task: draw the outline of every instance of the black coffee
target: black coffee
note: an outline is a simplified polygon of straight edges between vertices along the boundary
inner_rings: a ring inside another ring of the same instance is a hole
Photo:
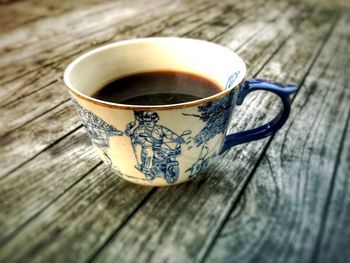
[[[133,105],[155,105],[176,104],[196,100],[213,95],[221,91],[219,87],[207,79],[191,74],[178,72],[158,71],[160,72],[141,73],[128,76],[115,80],[106,85],[96,92],[92,97],[105,101],[110,102]]]

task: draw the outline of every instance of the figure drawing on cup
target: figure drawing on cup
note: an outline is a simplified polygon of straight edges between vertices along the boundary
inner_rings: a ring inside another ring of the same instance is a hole
[[[130,137],[137,163],[134,167],[142,172],[148,180],[152,180],[157,177],[163,177],[168,183],[172,183],[176,182],[179,175],[179,163],[175,158],[181,154],[181,144],[185,144],[186,142],[184,138],[192,132],[188,130],[184,132],[180,135],[178,135],[167,127],[158,124],[159,116],[155,111],[134,111],[135,120],[127,125],[125,132],[126,135]]]
[[[91,140],[96,147],[102,150],[104,159],[108,166],[112,167],[112,161],[108,154],[109,142],[109,138],[112,136],[122,136],[124,133],[106,122],[90,111],[82,107],[73,99],[72,100],[78,112],[87,131],[90,136]]]

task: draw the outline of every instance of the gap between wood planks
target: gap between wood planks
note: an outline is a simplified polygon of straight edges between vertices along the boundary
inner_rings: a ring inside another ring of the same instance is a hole
[[[94,0],[90,1],[84,1],[83,5],[80,3],[75,5],[75,1],[60,1],[58,5],[56,1],[22,1],[24,0],[7,1],[5,0],[5,4],[0,1],[0,5],[2,8],[1,12],[0,23],[5,26],[0,30],[0,34],[5,34],[10,31],[33,23],[46,18],[50,17],[50,18],[58,16],[66,12],[70,12],[74,10],[75,12],[84,10],[93,5],[95,9],[97,9],[96,5]],[[107,3],[112,1],[106,1]],[[97,12],[100,10],[96,10]]]
[[[53,111],[59,107],[60,106],[66,103],[72,99],[68,98],[58,103],[51,108],[43,112],[42,113],[42,114],[35,116],[24,123],[20,124],[20,125],[13,129],[8,131],[1,135],[1,137],[5,137],[19,129],[20,129],[34,121],[39,118]],[[53,81],[53,83],[56,83],[56,81]]]
[[[231,29],[238,24],[235,22],[229,25],[230,30]],[[17,169],[14,166],[13,169],[12,168],[11,172],[6,172],[6,175],[5,176],[9,175],[11,173]],[[33,121],[42,116],[42,115],[35,117],[30,120]],[[60,104],[65,103],[69,100],[67,99],[63,100],[65,101],[58,103]],[[54,110],[52,109],[46,112],[47,114],[50,113],[51,110]],[[11,131],[12,132],[13,132],[17,129],[15,129]],[[22,128],[25,125],[21,125]],[[183,35],[183,36],[188,34],[187,33]],[[246,17],[249,15],[247,14],[245,17]],[[192,29],[190,33],[193,32]],[[10,132],[7,132],[8,135]],[[60,140],[60,138],[56,139],[59,140]],[[218,17],[213,18],[215,19]],[[55,108],[58,107],[57,105]],[[30,123],[29,121],[27,124]],[[238,20],[241,21],[241,19]],[[55,142],[56,141],[52,142],[55,143]],[[44,148],[47,149],[47,147]],[[76,128],[75,126],[74,129]],[[220,36],[219,34],[218,36]],[[40,152],[42,152],[41,150]]]

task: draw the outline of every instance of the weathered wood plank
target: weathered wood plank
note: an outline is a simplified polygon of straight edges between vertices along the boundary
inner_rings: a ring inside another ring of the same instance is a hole
[[[24,58],[29,57],[28,50],[32,47],[32,53],[36,54],[58,46],[60,44],[69,42],[90,33],[95,33],[101,30],[105,26],[111,26],[121,20],[126,19],[143,12],[148,9],[139,1],[134,1],[128,4],[124,1],[104,1],[106,2],[95,5],[88,8],[81,8],[81,10],[73,10],[64,13],[58,16],[50,16],[40,21],[2,34],[2,38],[0,41],[1,52],[5,51],[1,65],[6,65],[12,56],[16,62]],[[156,8],[167,2],[161,0],[157,6],[155,3],[150,3],[150,7]],[[71,30],[67,31],[67,26]]]
[[[86,262],[95,252],[108,238],[111,230],[118,228],[138,207],[152,190],[152,188],[139,186],[128,183],[109,171],[106,166],[100,165],[81,180],[77,182],[71,190],[59,198],[40,214],[39,220],[34,220],[31,224],[29,228],[25,228],[21,233],[18,239],[8,243],[3,248],[0,257],[3,262],[20,262],[24,259],[31,262]],[[21,250],[17,249],[19,244],[21,244]],[[52,258],[52,254],[57,255]]]
[[[68,133],[81,125],[81,123],[71,102],[72,101],[67,101],[51,111],[47,114],[35,119],[33,122],[5,135],[0,137],[1,144],[0,153],[1,165],[0,178],[6,175],[11,171],[31,159],[36,155]]]
[[[21,100],[17,100],[3,107],[0,107],[2,113],[0,116],[0,122],[3,124],[0,128],[0,136],[11,133],[24,125],[29,123],[52,109],[65,102],[69,99],[69,95],[65,89],[62,80],[58,80],[49,85],[50,89],[44,90],[40,92],[33,93],[33,95],[29,97],[24,98]]]
[[[63,194],[71,187],[83,177],[95,166],[100,162],[97,154],[91,146],[90,140],[83,129],[80,129],[58,143],[48,149],[36,157],[35,161],[27,163],[18,169],[9,176],[0,181],[0,189],[1,195],[0,206],[2,212],[0,216],[0,243],[2,244],[20,227],[37,214],[57,198]]]
[[[23,138],[19,141],[25,141],[30,139],[23,135],[29,134],[22,130],[30,130],[33,134],[40,132],[42,136],[37,138],[36,143],[38,147],[28,148],[26,144],[17,143],[16,147],[9,145],[6,149],[5,147],[2,155],[0,151],[0,158],[3,157],[5,161],[3,167],[0,177],[7,173],[25,161],[31,155],[35,155],[36,154],[49,145],[49,140],[45,137],[49,137],[53,142],[62,136],[60,132],[58,133],[54,124],[51,130],[50,125],[46,125],[44,130],[37,123],[41,122],[46,123],[46,118],[52,119],[56,112],[50,110],[54,105],[61,104],[68,100],[68,93],[60,86],[60,82],[54,82],[51,86],[6,106],[8,109],[4,115],[0,116],[0,120],[5,123],[0,130],[3,140],[9,142],[14,140],[10,138]],[[81,123],[75,118],[69,119],[71,116],[65,118],[66,122],[65,128],[67,132],[76,128]],[[193,23],[187,28],[190,32],[187,36],[191,36],[192,33],[197,34],[196,30],[192,31]],[[231,20],[236,22],[237,18],[235,13],[231,13]],[[27,109],[29,104],[36,106],[30,113]],[[183,25],[175,22],[175,28],[183,28]],[[47,110],[48,107],[48,112],[41,117],[40,114],[43,110]],[[279,12],[272,13],[268,15],[270,17],[277,16]],[[217,28],[217,33],[220,34],[224,28]],[[255,31],[253,30],[252,32],[245,34],[249,38]],[[11,132],[8,131],[15,128],[21,126],[22,127]],[[240,15],[240,16],[244,15],[243,9]],[[265,13],[262,9],[259,13]],[[226,17],[229,15],[223,13]],[[200,31],[205,31],[204,29],[200,29]],[[8,149],[16,149],[12,151]],[[39,118],[35,117],[39,115],[40,117]],[[23,125],[26,121],[28,122],[24,125]],[[148,32],[144,30],[143,32]]]
[[[7,57],[3,57],[0,63],[0,83],[5,83],[45,66],[48,66],[59,60],[66,59],[78,54],[82,51],[90,49],[95,45],[112,41],[115,35],[122,30],[135,26],[149,22],[158,17],[167,17],[170,12],[179,14],[184,13],[193,13],[195,9],[206,4],[208,1],[192,1],[189,3],[178,1],[169,3],[169,0],[164,0],[153,2],[149,5],[145,5],[143,0],[138,0],[116,7],[110,11],[95,14],[90,17],[86,17],[80,22],[73,23],[70,21],[76,17],[67,20],[63,19],[61,23],[63,27],[56,25],[56,21],[52,21],[48,26],[55,27],[62,33],[54,37],[48,38],[30,45],[26,46],[22,49],[16,49]],[[86,27],[81,23],[86,23],[84,19],[91,20],[91,25]],[[157,6],[168,4],[163,9],[162,13],[159,12]],[[66,31],[67,25],[72,31]]]
[[[338,162],[335,167],[334,184],[331,190],[331,194],[329,203],[327,203],[328,206],[323,218],[324,222],[322,230],[322,236],[320,236],[320,244],[319,248],[315,254],[315,261],[334,262],[340,262],[345,261],[350,258],[350,249],[349,251],[350,243],[350,230],[349,226],[350,216],[350,181],[350,127],[349,116],[348,118],[348,124],[346,129],[343,134],[344,136],[341,143],[341,147],[339,154]],[[349,79],[347,81],[348,84]]]
[[[348,81],[350,60],[347,55],[350,51],[350,44],[348,36],[350,32],[348,26],[350,15],[340,20],[335,30],[324,47],[311,71],[293,103],[294,110],[289,121],[282,130],[272,141],[236,209],[230,216],[222,230],[207,260],[209,262],[226,262],[226,260],[244,262],[263,262],[273,258],[275,262],[315,262],[314,256],[318,237],[323,225],[324,210],[328,205],[327,196],[332,186],[331,182],[338,165],[337,160],[338,151],[342,149],[342,135],[346,127],[350,114],[349,110],[350,94]],[[318,257],[318,262],[347,262],[346,254],[335,247],[331,255],[325,246],[323,250],[316,253],[328,254],[329,258]],[[328,219],[331,224],[336,224],[338,218],[330,212]],[[332,240],[342,245],[347,245],[335,236]],[[344,220],[349,220],[349,213],[346,211]],[[335,209],[341,209],[341,206],[336,206]],[[339,261],[335,260],[337,254]]]
[[[73,40],[75,33],[78,38],[86,31],[91,33],[99,30],[103,25],[108,26],[119,19],[124,15],[131,17],[136,11],[126,8],[121,1],[115,1],[113,2],[106,2],[87,8],[83,8],[80,10],[72,10],[64,13],[58,16],[48,16],[47,18],[29,25],[23,26],[14,30],[1,34],[0,45],[0,53],[4,58],[3,64],[12,57],[16,58],[16,57],[20,56],[24,57],[29,55],[27,50],[31,47],[35,50],[31,51],[36,54],[43,50],[46,46],[48,48],[56,46],[54,40],[57,39],[58,44],[65,42],[65,40]],[[118,9],[121,13],[121,15],[113,15]],[[71,28],[68,32],[67,28]]]
[[[350,175],[350,128],[349,113],[346,128],[343,132],[343,136],[335,165],[334,175],[332,179],[333,181],[327,205],[323,217],[324,223],[322,226],[322,231],[319,237],[319,244],[318,249],[315,254],[315,261],[334,262],[341,262],[349,258],[350,236],[350,230],[349,226],[350,218],[350,199],[349,190],[350,185],[349,181]],[[349,68],[350,63],[349,58],[344,64],[339,63],[339,70],[347,69],[348,73],[346,73],[342,76],[346,85],[343,89],[349,89]],[[344,32],[340,32],[343,37],[347,39],[347,52],[342,50],[341,53],[345,54],[350,52],[349,48],[350,44],[348,29],[344,28]]]
[[[271,1],[245,1],[238,4],[233,5],[226,5],[222,8],[219,16],[212,16],[212,19],[203,19],[201,24],[188,34],[192,38],[201,39],[211,41],[217,38],[221,34],[225,32],[238,24],[243,21],[247,20],[250,16],[255,15],[262,14],[264,9],[266,11],[267,6]],[[162,36],[183,35],[178,30],[174,31],[174,28],[168,27],[159,34],[156,34]],[[286,6],[285,2],[281,4],[274,2],[275,8],[277,9],[281,8],[280,5]],[[219,9],[217,5],[215,9]],[[197,15],[193,19],[197,19]],[[205,15],[208,17],[208,14]],[[271,14],[272,16],[275,14]]]
[[[130,220],[121,231],[117,233],[97,258],[101,262],[109,262],[117,260],[125,260],[132,258],[141,261],[168,261],[191,262],[202,259],[225,219],[254,166],[267,142],[266,140],[235,148],[218,160],[216,165],[210,168],[205,179],[169,189],[159,189],[149,200]],[[327,14],[321,12],[311,13],[307,21],[301,24],[301,28],[293,34],[294,38],[289,38],[285,45],[286,49],[279,48],[273,62],[290,61],[292,57],[302,57],[302,61],[306,62],[302,71],[294,71],[292,63],[286,63],[275,76],[270,72],[265,73],[271,77],[276,77],[282,72],[288,73],[300,82],[307,73],[314,57],[331,27],[330,21],[334,21],[334,15],[331,17]],[[268,111],[256,106],[258,102],[247,105],[246,114],[242,114],[240,123],[243,128],[249,127],[251,118],[255,119],[255,123],[259,123],[255,112],[262,110],[265,117]],[[298,49],[287,52],[289,47],[302,44],[311,46],[305,49]],[[270,37],[283,44],[284,40],[277,37],[283,33],[276,30]],[[276,106],[276,100],[268,103],[260,97],[260,101],[264,102],[263,107],[272,108]],[[258,43],[259,38],[253,42],[258,46],[265,46]],[[250,52],[255,52],[252,47]],[[289,28],[284,25],[283,29]],[[308,41],[304,42],[307,36]],[[258,67],[261,62],[257,62]],[[284,80],[289,80],[287,76]]]
[[[75,12],[88,6],[94,5],[95,7],[103,1],[89,0],[79,1],[79,3],[75,1],[69,1],[63,0],[59,2],[54,0],[28,1],[12,1],[12,3],[8,3],[5,5],[1,5],[3,1],[4,3],[11,1],[2,0],[0,3],[1,7],[0,10],[0,23],[1,25],[0,32],[5,32],[14,29],[14,28],[32,23],[44,18],[56,16],[65,12],[75,11]],[[106,0],[102,2],[107,2]]]

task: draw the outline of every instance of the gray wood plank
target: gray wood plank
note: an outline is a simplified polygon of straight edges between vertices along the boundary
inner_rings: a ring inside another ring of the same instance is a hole
[[[191,262],[203,259],[207,251],[234,203],[261,154],[268,141],[264,140],[237,147],[218,159],[215,165],[211,166],[204,179],[176,187],[159,189],[148,201],[112,239],[96,258],[97,262],[127,261],[131,259],[136,261],[167,262]],[[270,43],[273,39],[281,44],[287,41],[283,47],[277,49],[274,59],[269,64],[275,65],[285,60],[287,64],[281,64],[281,71],[262,71],[260,76],[278,77],[282,73],[286,74],[282,80],[288,81],[288,74],[301,81],[308,72],[314,58],[324,39],[332,26],[335,16],[331,17],[320,10],[310,14],[306,21],[294,32],[296,25],[291,23],[284,23],[278,20],[271,24],[276,28],[279,21],[283,26],[278,30],[271,30]],[[261,111],[263,117],[270,116],[271,110],[275,111],[278,105],[276,100],[272,98],[265,100],[266,95],[259,94],[252,103],[245,104],[245,114],[238,116],[239,122],[237,126],[245,129],[251,126],[251,122],[260,123],[260,119],[256,114]],[[265,56],[264,49],[254,49],[253,43],[260,48],[268,47],[267,35],[266,38],[258,38],[252,41],[252,45],[245,48],[250,50],[252,57]],[[293,69],[292,57],[301,57],[304,63],[304,70]],[[297,46],[302,43],[309,48],[288,50],[292,45]],[[292,38],[285,39],[289,27]],[[259,70],[261,62],[257,61],[257,69],[252,65],[253,70]],[[290,9],[283,14],[287,22]],[[295,11],[302,17],[300,10]],[[272,51],[267,48],[267,53]],[[304,42],[307,36],[308,41]]]
[[[195,28],[190,34],[191,38],[201,39],[209,41],[213,41],[218,38],[218,36],[223,34],[227,31],[240,24],[244,21],[248,20],[253,16],[258,16],[264,13],[268,8],[269,3],[274,5],[274,9],[269,9],[273,12],[276,10],[280,10],[287,6],[286,3],[279,3],[275,1],[243,1],[245,2],[237,3],[234,5],[229,5],[223,6],[223,10],[222,10],[220,15],[208,21],[204,21],[201,25]],[[170,36],[175,33],[171,28],[167,28],[167,30],[163,31],[161,35]],[[277,14],[271,14],[272,17]]]
[[[152,188],[139,186],[128,183],[109,171],[105,165],[100,165],[76,183],[72,189],[61,197],[40,214],[40,218],[32,222],[29,227],[25,228],[18,237],[17,239],[9,242],[3,247],[0,256],[1,262],[20,262],[24,259],[28,262],[86,262],[95,252],[108,238],[111,230],[119,228],[123,223],[138,207],[152,190]],[[17,247],[21,247],[20,251]]]
[[[95,7],[102,2],[107,2],[106,0],[102,1],[94,0],[87,0],[76,2],[78,1],[73,1],[63,0],[59,2],[53,0],[19,1],[14,1],[11,3],[7,3],[6,5],[2,5],[2,2],[11,2],[11,1],[2,0],[0,3],[1,6],[0,11],[0,25],[1,23],[0,33],[7,32],[21,26],[26,26],[33,23],[38,21],[47,17],[51,17],[59,15],[65,12],[72,12],[70,11],[78,12],[78,10],[84,9],[89,6],[93,5]]]
[[[350,32],[348,27],[350,14],[340,20],[316,61],[304,84],[298,94],[293,104],[294,109],[288,122],[272,141],[255,172],[252,179],[243,195],[222,229],[206,261],[211,262],[225,262],[229,261],[250,262],[264,262],[272,260],[276,262],[315,262],[314,255],[320,231],[325,231],[324,237],[317,262],[348,262],[348,254],[345,248],[349,243],[346,237],[330,231],[330,227],[339,224],[337,228],[342,231],[349,221],[350,215],[346,208],[346,199],[341,203],[328,207],[328,194],[332,189],[332,181],[336,182],[339,195],[345,197],[350,188],[341,185],[348,172],[348,164],[337,169],[339,151],[345,147],[343,137],[349,118],[350,91],[348,82],[350,73],[349,60],[350,45],[348,37]],[[337,215],[338,209],[344,210],[340,221]],[[332,254],[327,246],[334,241]],[[323,220],[327,220],[327,229],[323,230]],[[337,198],[337,193],[333,190],[333,198]],[[339,181],[332,176],[340,176]],[[339,170],[339,174],[334,173]]]
[[[50,16],[45,19],[29,25],[23,26],[12,31],[3,33],[0,42],[0,51],[3,58],[0,65],[7,66],[5,65],[16,66],[14,62],[19,65],[23,59],[30,58],[30,54],[29,50],[32,49],[32,54],[36,55],[45,51],[48,51],[58,45],[71,41],[84,35],[84,32],[91,33],[98,31],[104,25],[109,26],[113,23],[123,20],[138,13],[137,9],[128,8],[119,0],[114,2],[107,2],[92,6],[88,8],[80,10],[73,10],[64,13],[58,16]],[[139,12],[145,11],[141,5]],[[113,13],[118,11],[121,13],[113,15]],[[30,65],[33,67],[39,65]],[[101,23],[96,23],[97,20]],[[65,29],[70,28],[70,30]],[[30,70],[31,68],[26,69]]]
[[[35,158],[35,161],[29,162],[20,167],[9,176],[0,180],[0,192],[1,194],[0,205],[2,213],[0,215],[0,242],[2,249],[4,243],[20,228],[29,220],[34,217],[49,205],[57,198],[63,194],[90,171],[94,167],[101,162],[96,153],[92,147],[89,139],[84,130],[80,129],[51,147],[47,149]]]
[[[71,101],[67,101],[46,114],[36,119],[29,124],[23,126],[15,131],[2,136],[0,138],[1,143],[0,154],[1,163],[0,178],[7,175],[13,170],[20,166],[24,163],[31,159],[71,131],[81,126],[81,123]]]
[[[13,248],[18,246],[30,246],[32,240],[31,231],[35,232],[36,227],[40,226],[40,223],[36,224],[35,222],[54,222],[59,219],[55,217],[46,218],[46,214],[41,214],[45,208],[51,206],[62,194],[62,187],[68,188],[70,193],[75,182],[68,183],[64,186],[50,188],[50,197],[44,194],[39,196],[38,193],[45,192],[47,187],[43,182],[52,180],[52,176],[60,176],[59,168],[55,167],[51,167],[52,164],[48,162],[46,167],[50,172],[47,176],[44,170],[39,170],[37,174],[27,173],[28,167],[36,167],[40,164],[43,157],[49,149],[38,156],[33,160],[17,170],[3,180],[12,180],[4,183],[3,188],[12,186],[7,195],[7,202],[14,205],[6,211],[6,218],[2,219],[6,221],[7,216],[13,219],[3,228],[7,230],[2,233],[8,235],[4,237],[4,240],[12,240],[9,246],[4,247],[5,250],[9,249],[9,254],[13,253]],[[22,177],[37,183],[29,185],[22,184],[23,194],[18,192],[13,188],[17,180]],[[77,165],[82,159],[71,159],[73,160],[64,164],[60,168],[66,171],[73,170],[70,172],[74,173]],[[86,235],[79,236],[75,231],[70,232],[66,232],[67,238],[86,241]],[[66,144],[71,144],[70,152],[75,152],[74,147],[81,147],[78,145],[74,146],[74,142],[70,142],[71,136],[68,135]],[[21,214],[22,208],[30,205],[30,213]],[[106,226],[106,230],[108,230],[110,234],[114,231],[116,226],[112,223],[110,227]],[[79,252],[79,250],[71,250],[73,258],[79,256],[74,254]],[[31,192],[27,190],[30,185],[30,188],[36,187],[37,192]],[[58,253],[55,249],[48,249],[48,253]],[[25,251],[32,250],[35,255],[36,248],[32,247]],[[93,240],[93,244],[99,245],[98,240]],[[15,206],[16,202],[22,202],[21,206]],[[108,219],[114,222],[115,218],[113,216]],[[96,155],[93,159],[88,158],[91,162],[95,161]],[[51,240],[52,246],[55,247],[54,240]],[[58,142],[53,148],[60,147]],[[60,254],[53,254],[60,259]],[[250,37],[252,33],[247,33],[247,37]],[[94,237],[98,239],[98,231]],[[22,236],[23,230],[27,234]],[[264,18],[269,18],[268,13]],[[66,244],[63,239],[61,244]],[[92,251],[97,247],[91,247]],[[28,233],[30,238],[26,239]],[[74,135],[72,140],[76,140]],[[94,220],[98,222],[98,217]],[[82,176],[79,172],[78,177]],[[41,179],[37,178],[40,174]],[[53,174],[56,169],[56,175]],[[86,220],[92,220],[87,217]],[[50,244],[45,242],[47,246]],[[86,159],[86,156],[81,157]],[[36,179],[32,178],[35,175]],[[58,218],[61,215],[57,214]],[[73,245],[71,249],[75,248]],[[78,154],[80,153],[78,149]],[[37,205],[32,205],[34,203]]]
[[[350,235],[349,225],[350,217],[349,211],[350,211],[349,191],[350,152],[349,154],[350,144],[349,120],[345,136],[343,142],[344,144],[340,153],[340,161],[338,164],[336,173],[334,179],[334,185],[331,194],[330,202],[329,202],[324,219],[325,221],[323,231],[320,241],[321,245],[315,254],[315,261],[332,262],[344,262],[349,259]]]
[[[32,25],[24,26],[9,32],[3,33],[3,37],[0,42],[0,47],[4,47],[15,44],[9,51],[1,62],[1,65],[7,65],[9,61],[8,57],[13,57],[16,62],[24,58],[29,58],[28,50],[30,45],[34,46],[33,54],[37,54],[63,43],[74,40],[85,35],[84,33],[96,33],[105,26],[110,26],[117,22],[144,12],[147,8],[141,1],[137,0],[127,4],[125,1],[105,1],[82,10],[73,10],[70,12],[66,12],[56,17],[52,15],[41,21],[38,21]],[[160,1],[158,5],[152,2],[148,7],[155,7],[168,2]],[[56,38],[57,42],[53,41],[52,37]],[[21,41],[21,43],[16,43],[16,39]],[[69,31],[63,29],[70,27]],[[79,2],[75,5],[82,6]],[[98,24],[95,19],[100,19]],[[83,19],[86,21],[81,21]]]
[[[48,89],[41,90],[43,91],[33,93],[32,96],[27,97],[20,100],[16,100],[13,102],[0,108],[2,113],[0,116],[0,121],[2,124],[0,128],[0,136],[3,136],[22,128],[24,126],[35,120],[46,113],[48,113],[59,105],[69,100],[69,96],[61,80],[59,81],[53,81],[50,86],[49,84]]]
[[[60,124],[58,122],[48,126],[47,122],[55,120],[58,109],[51,110],[54,105],[60,105],[59,109],[71,104],[66,103],[69,98],[67,92],[60,86],[64,85],[59,81],[57,81],[48,86],[43,89],[24,98],[16,101],[6,106],[7,110],[4,115],[0,115],[0,119],[4,124],[0,129],[1,139],[7,143],[2,152],[0,150],[0,156],[4,161],[2,168],[0,172],[0,177],[8,173],[32,156],[37,154],[62,136],[63,129],[60,133],[55,127]],[[69,132],[81,124],[76,118],[71,115],[72,111],[68,111],[69,116],[61,116],[58,118],[66,120],[66,125],[64,126],[65,132]],[[24,144],[20,143],[31,139],[31,134],[36,134],[40,132],[41,137],[36,137],[35,147],[26,147],[31,144]],[[185,36],[190,37],[194,34],[197,35],[198,30],[193,30],[194,23],[190,23],[187,29],[190,33]],[[232,21],[236,21],[245,14],[242,9],[238,17],[235,12],[230,12]],[[150,33],[144,29],[135,28],[132,33]],[[180,27],[183,34],[183,24],[174,22],[174,30]],[[252,30],[244,34],[247,39],[256,32]],[[215,29],[218,35],[225,29],[221,27]],[[268,17],[278,16],[278,12],[271,12]],[[28,105],[36,105],[32,111],[28,111]],[[228,7],[225,5],[218,9],[221,12]],[[22,138],[15,142],[13,138]],[[200,28],[201,33],[206,31],[202,28]],[[265,13],[264,9],[258,12]],[[216,15],[213,19],[219,19]],[[230,23],[226,26],[230,29]],[[12,131],[15,127],[21,127]],[[244,41],[243,33],[241,40]],[[199,14],[203,16],[205,12]],[[211,27],[209,30],[214,31]],[[224,16],[229,17],[225,13]],[[45,124],[45,129],[42,128]],[[45,115],[42,114],[44,110]],[[26,132],[27,129],[30,133]],[[253,0],[250,4],[253,4]],[[200,19],[197,23],[200,23]],[[44,123],[41,125],[37,124]]]
[[[349,114],[348,117],[346,130],[343,132],[343,136],[335,165],[331,191],[329,193],[329,200],[325,209],[322,219],[324,222],[321,228],[321,235],[319,235],[319,245],[317,251],[315,251],[315,261],[332,262],[346,262],[350,257],[350,230],[349,226],[350,222],[350,160],[350,129]],[[349,89],[349,74],[344,76],[345,82]],[[349,68],[350,62],[349,60],[342,66]]]

